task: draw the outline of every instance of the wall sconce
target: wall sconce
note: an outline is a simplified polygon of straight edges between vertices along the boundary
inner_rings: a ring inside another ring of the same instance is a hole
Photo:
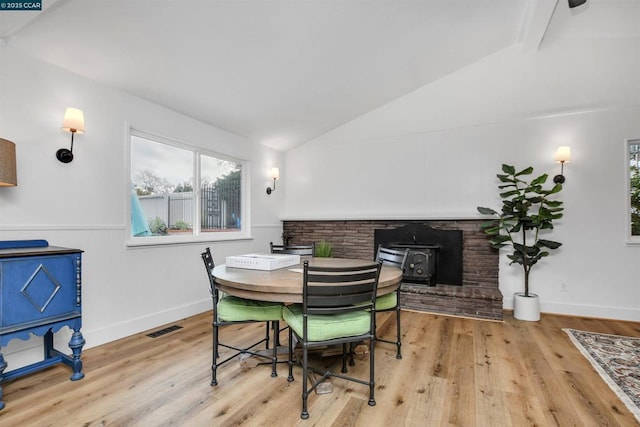
[[[62,148],[56,152],[56,156],[59,161],[67,164],[73,160],[73,156],[72,149],[73,151],[74,134],[76,133],[83,134],[85,129],[84,126],[84,120],[83,113],[81,110],[74,108],[67,108],[63,119],[62,130],[64,130],[71,133],[71,149],[69,150]]]
[[[565,178],[563,174],[563,168],[565,162],[571,162],[571,152],[569,146],[559,146],[556,152],[555,160],[561,164],[561,173],[553,178],[554,183],[564,184]]]
[[[0,138],[0,186],[4,187],[13,186],[17,186],[16,159],[15,148],[15,144],[8,140]]]
[[[273,168],[272,168],[270,172],[270,176],[273,180],[273,188],[269,187],[266,188],[266,192],[269,196],[276,188],[276,180],[279,179],[279,168],[275,167]]]

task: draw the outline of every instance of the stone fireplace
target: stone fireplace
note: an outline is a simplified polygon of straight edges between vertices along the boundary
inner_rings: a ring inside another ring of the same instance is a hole
[[[323,241],[332,243],[335,257],[374,259],[378,244],[412,247],[419,252],[429,251],[431,272],[422,269],[424,263],[418,262],[420,258],[414,259],[419,265],[413,270],[424,276],[430,275],[428,282],[405,277],[401,286],[401,306],[406,309],[495,320],[503,320],[502,297],[498,284],[498,271],[499,259],[498,252],[490,247],[487,237],[480,228],[481,220],[338,220],[325,221],[315,220],[307,221],[288,220],[283,222],[283,240],[290,244],[300,244]]]

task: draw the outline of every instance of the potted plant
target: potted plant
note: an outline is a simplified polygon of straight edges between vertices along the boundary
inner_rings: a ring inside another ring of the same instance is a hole
[[[480,226],[489,237],[492,247],[499,249],[510,245],[512,252],[506,256],[511,261],[509,265],[516,264],[522,265],[524,276],[524,293],[514,293],[514,315],[517,319],[537,321],[540,315],[538,295],[529,292],[529,278],[532,267],[554,250],[560,247],[561,243],[541,238],[541,234],[553,228],[553,221],[562,218],[563,202],[548,199],[562,190],[562,184],[556,183],[550,188],[543,188],[549,175],[543,174],[529,181],[522,178],[533,174],[533,168],[529,167],[517,172],[514,166],[502,164],[503,174],[496,174],[501,183],[499,187],[502,200],[502,208],[501,213],[486,207],[477,207],[481,214],[492,215],[495,219]]]
[[[334,252],[333,245],[329,242],[323,240],[317,243],[316,242],[315,253],[315,257],[333,257]]]

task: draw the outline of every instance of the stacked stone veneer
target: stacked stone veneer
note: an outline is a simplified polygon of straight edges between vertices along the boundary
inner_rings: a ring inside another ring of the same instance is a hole
[[[288,220],[283,223],[283,237],[287,239],[289,244],[298,244],[325,241],[330,242],[334,248],[334,256],[338,257],[374,259],[374,229],[396,228],[409,224],[424,224],[438,230],[463,230],[463,286],[437,284],[431,287],[418,284],[402,283],[401,304],[403,308],[454,315],[497,320],[503,320],[502,294],[499,289],[498,280],[499,256],[497,251],[492,249],[486,236],[480,228],[481,220],[440,220],[418,221],[392,220],[354,220],[326,221],[308,220],[304,221]]]

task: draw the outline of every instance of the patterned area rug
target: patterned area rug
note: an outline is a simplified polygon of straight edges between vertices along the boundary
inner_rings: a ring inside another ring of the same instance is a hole
[[[564,329],[574,344],[589,361],[604,380],[623,402],[640,423],[640,338],[629,337],[588,332],[571,329]]]

